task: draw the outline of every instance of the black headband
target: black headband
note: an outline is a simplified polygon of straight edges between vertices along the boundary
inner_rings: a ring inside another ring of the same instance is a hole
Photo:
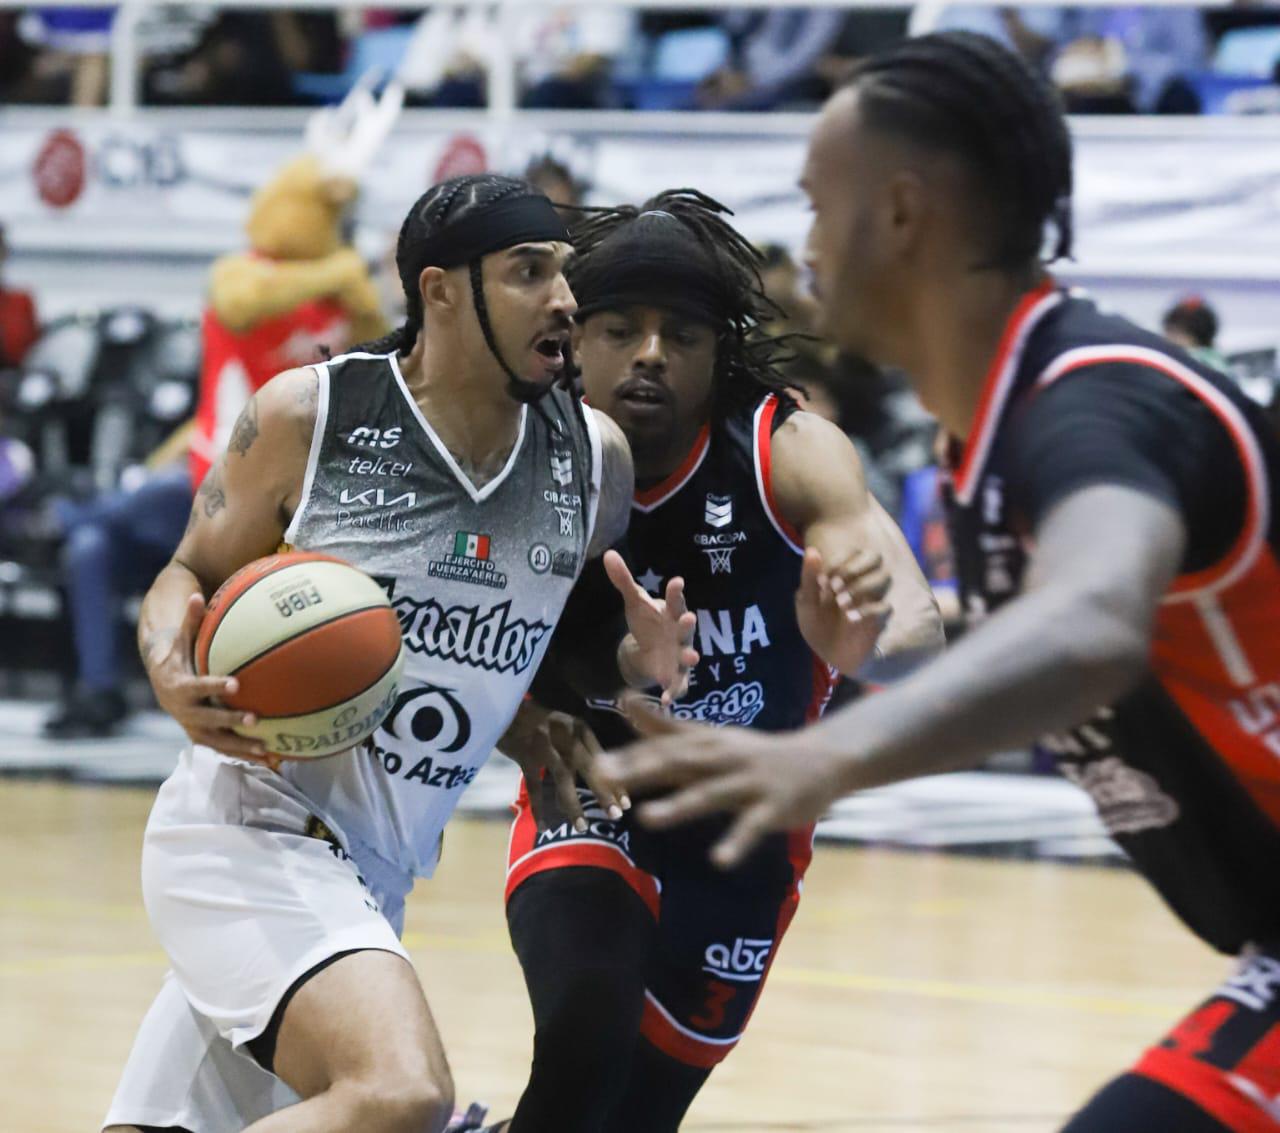
[[[628,306],[651,306],[675,312],[718,329],[731,322],[739,305],[732,284],[699,239],[668,213],[649,212],[600,243],[594,250],[570,262],[569,281],[578,303],[576,318],[581,321],[602,310],[615,310]]]
[[[491,253],[525,243],[548,242],[568,242],[569,237],[566,225],[549,200],[539,193],[502,198],[489,206],[482,206],[430,236],[421,247],[418,259],[422,266],[453,268],[473,262]]]

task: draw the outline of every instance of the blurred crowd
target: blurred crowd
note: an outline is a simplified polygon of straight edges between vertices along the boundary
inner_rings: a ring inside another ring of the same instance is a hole
[[[215,263],[202,320],[167,320],[126,305],[42,323],[32,297],[4,277],[6,244],[0,228],[0,654],[63,676],[64,697],[45,728],[59,739],[107,734],[129,714],[128,687],[138,668],[124,636],[130,602],[145,589],[180,540],[197,484],[247,398],[274,373],[376,336],[403,316],[393,254],[367,265],[350,244],[349,210],[359,184],[299,158],[256,194],[246,225],[248,247]],[[821,102],[857,57],[902,36],[936,28],[965,28],[1000,38],[1045,70],[1078,113],[1188,113],[1223,108],[1212,83],[1272,84],[1280,54],[1280,11],[1253,4],[1204,11],[1187,7],[991,7],[934,3],[893,9],[787,8],[652,11],[550,4],[515,11],[517,27],[498,28],[489,5],[397,9],[235,9],[175,4],[147,6],[138,27],[143,102],[155,105],[279,105],[335,102],[372,68],[399,79],[412,105],[484,106],[498,42],[515,43],[522,105],[566,109],[804,110]],[[881,372],[817,340],[802,271],[786,247],[761,247],[762,277],[777,314],[769,330],[792,343],[789,374],[807,409],[839,424],[860,450],[872,490],[901,525],[951,620],[958,615],[934,454],[935,426],[898,374]],[[106,98],[115,7],[33,8],[0,12],[0,99],[96,106]],[[1163,333],[1199,358],[1238,377],[1260,401],[1274,398],[1274,369],[1248,373],[1218,351],[1218,317],[1203,296],[1184,296],[1167,310]],[[547,152],[523,173],[559,206],[580,206],[591,188],[563,161]]]
[[[519,8],[506,28],[487,4],[424,6],[422,10],[365,8],[224,10],[199,5],[167,4],[146,7],[138,29],[142,102],[151,105],[311,105],[336,101],[372,67],[397,77],[408,90],[410,105],[459,108],[485,106],[498,45],[514,45],[520,104],[533,109],[743,110],[808,110],[818,105],[857,58],[906,34],[960,27],[996,36],[1049,75],[1074,113],[1280,113],[1280,7],[1244,0],[1223,7],[1038,5],[1026,7],[929,2],[890,8],[647,9],[547,4]],[[101,104],[107,96],[114,7],[33,8],[0,12],[0,102]]]
[[[315,269],[286,303],[249,315],[219,296],[238,271],[251,284],[264,263],[253,252],[229,254],[214,265],[209,304],[201,323],[163,320],[127,306],[40,323],[32,297],[3,276],[3,234],[0,230],[0,654],[63,675],[63,699],[46,723],[47,735],[63,739],[109,734],[129,714],[128,688],[139,672],[127,636],[129,603],[144,591],[182,537],[196,484],[208,466],[207,456],[252,392],[279,369],[320,358],[321,344],[337,353],[400,318],[401,312],[380,306],[378,296],[398,294],[396,286],[380,286],[378,275],[396,271],[390,258],[368,266],[338,237],[306,252]],[[762,278],[778,314],[768,330],[793,342],[789,372],[805,408],[839,424],[860,450],[873,492],[900,523],[951,621],[959,616],[935,462],[935,425],[910,392],[904,378],[842,355],[812,335],[812,303],[800,268],[784,246],[761,247]],[[1203,297],[1186,296],[1170,307],[1164,320],[1165,335],[1215,366],[1231,366],[1217,350],[1218,317]],[[277,193],[306,188],[309,166],[294,161],[256,197],[247,226],[251,248],[262,239],[255,227],[277,212]],[[573,204],[587,188],[558,159],[546,154],[524,172],[559,204]],[[311,244],[321,228],[340,233],[347,194],[330,195],[332,216],[306,224]],[[55,611],[25,608],[15,595],[36,593],[41,585],[58,597]]]

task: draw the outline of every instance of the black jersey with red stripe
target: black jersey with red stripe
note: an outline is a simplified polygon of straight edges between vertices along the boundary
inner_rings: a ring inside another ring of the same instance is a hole
[[[682,465],[661,483],[636,492],[627,537],[630,565],[636,578],[651,594],[660,595],[672,577],[684,578],[687,605],[697,616],[695,644],[702,658],[692,673],[689,691],[674,707],[675,716],[707,723],[777,730],[796,728],[822,713],[834,685],[834,673],[811,652],[798,627],[794,603],[803,552],[802,541],[776,509],[771,488],[771,451],[774,432],[795,410],[793,403],[770,394],[753,408],[704,427]],[[626,743],[633,735],[612,703],[595,701],[587,718],[605,746]]]
[[[1280,449],[1260,412],[1230,381],[1159,338],[1048,283],[1024,298],[1006,328],[966,443],[956,447],[946,493],[962,598],[970,618],[978,620],[1020,592],[1035,525],[1056,501],[1089,484],[1117,483],[1151,493],[1180,510],[1189,538],[1182,572],[1160,602],[1147,677],[1140,687],[1068,735],[1048,740],[1064,774],[1091,794],[1109,831],[1190,928],[1217,949],[1235,954],[1246,944],[1280,941],[1280,642],[1280,532],[1271,502],[1280,486]]]

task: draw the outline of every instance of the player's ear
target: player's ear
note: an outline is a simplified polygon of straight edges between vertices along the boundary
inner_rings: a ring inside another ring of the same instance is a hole
[[[456,306],[456,297],[447,271],[435,266],[427,266],[419,275],[418,283],[424,311],[450,309]]]
[[[920,176],[912,170],[901,169],[890,176],[885,183],[882,216],[889,249],[897,255],[903,254],[916,244],[926,223],[930,204],[926,185]]]

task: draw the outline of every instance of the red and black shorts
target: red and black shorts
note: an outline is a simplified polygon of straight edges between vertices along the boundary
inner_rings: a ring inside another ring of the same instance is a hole
[[[1151,1079],[1186,1097],[1234,1133],[1280,1133],[1280,953],[1270,949],[1245,955],[1237,969],[1204,1004],[1180,1022],[1163,1040],[1148,1050],[1132,1069],[1134,1073]]]
[[[506,893],[508,903],[524,881],[551,871],[588,867],[607,871],[621,878],[636,894],[657,925],[656,942],[647,960],[641,1033],[656,1049],[687,1065],[708,1070],[724,1059],[739,1041],[758,1000],[778,946],[798,906],[803,874],[812,856],[813,827],[771,837],[742,867],[726,873],[710,864],[708,851],[724,828],[723,821],[660,833],[644,830],[629,813],[611,821],[586,788],[578,788],[590,827],[580,834],[560,816],[549,789],[545,794],[549,826],[539,833],[522,784],[510,840]]]

